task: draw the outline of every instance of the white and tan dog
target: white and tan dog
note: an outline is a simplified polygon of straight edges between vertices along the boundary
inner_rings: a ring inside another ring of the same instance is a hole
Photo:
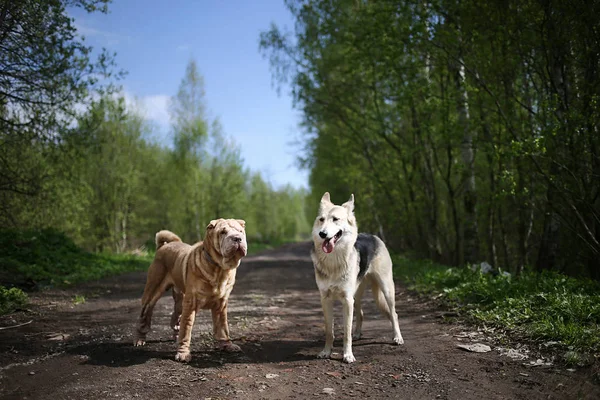
[[[361,300],[365,289],[370,285],[378,307],[391,322],[394,333],[394,344],[404,344],[398,323],[398,319],[395,309],[395,289],[392,272],[392,262],[388,251],[382,240],[376,236],[363,233],[359,234],[354,213],[354,198],[352,194],[349,201],[340,206],[332,204],[328,191],[322,197],[312,232],[314,248],[310,251],[314,266],[316,282],[319,289],[324,316],[326,340],[324,349],[318,354],[318,358],[329,358],[332,352],[334,338],[333,319],[333,304],[336,299],[340,299],[343,306],[344,329],[343,348],[343,361],[349,363],[355,362],[355,358],[352,351],[352,336],[356,339],[360,338],[363,319]],[[353,336],[351,333],[352,329],[353,311],[356,311],[356,324]]]
[[[241,260],[247,253],[247,245],[245,231],[245,221],[233,219],[218,219],[210,222],[207,227],[204,241],[191,245],[182,242],[180,238],[172,232],[164,230],[156,234],[156,255],[148,271],[147,279],[142,299],[142,307],[136,327],[134,345],[140,346],[145,344],[147,334],[150,330],[153,308],[166,290],[173,287],[174,309],[171,318],[171,327],[178,336],[178,347],[175,359],[184,362],[191,361],[190,345],[192,329],[197,311],[204,309],[211,309],[213,324],[213,334],[222,349],[228,351],[240,351],[241,349],[230,341],[227,317],[227,308],[229,296],[234,286],[237,268],[240,264]]]

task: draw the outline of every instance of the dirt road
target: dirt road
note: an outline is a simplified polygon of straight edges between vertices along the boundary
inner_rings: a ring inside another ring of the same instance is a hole
[[[209,312],[199,313],[193,332],[191,364],[174,362],[175,348],[168,325],[172,302],[168,293],[157,305],[148,344],[141,348],[132,347],[132,332],[145,279],[145,273],[134,273],[95,282],[64,291],[47,291],[34,296],[32,311],[0,318],[0,327],[33,320],[31,324],[0,331],[0,399],[175,399],[179,398],[220,399],[390,398],[405,399],[551,399],[600,398],[600,388],[589,370],[568,371],[565,366],[549,365],[524,366],[535,362],[537,357],[522,360],[512,359],[482,334],[454,325],[440,323],[440,310],[397,285],[397,307],[405,345],[391,345],[392,331],[388,322],[376,310],[370,295],[366,296],[364,338],[354,343],[355,364],[342,364],[340,352],[330,360],[315,359],[324,342],[320,304],[309,256],[309,244],[291,245],[246,258],[242,263],[230,302],[229,320],[232,337],[243,349],[242,354],[225,354],[213,348]],[[472,341],[492,344],[492,351],[485,353],[467,352],[456,347]],[[336,352],[341,350],[341,305],[336,305]],[[76,294],[87,298],[84,304],[73,304]]]

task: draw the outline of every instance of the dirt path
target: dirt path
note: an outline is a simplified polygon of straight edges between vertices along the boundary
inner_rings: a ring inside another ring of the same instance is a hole
[[[401,286],[397,287],[397,307],[405,346],[391,346],[392,331],[387,322],[376,311],[371,296],[366,296],[364,338],[355,342],[354,351],[357,363],[344,365],[338,352],[331,361],[314,358],[323,345],[322,315],[307,244],[295,244],[246,258],[239,269],[237,282],[231,297],[229,317],[232,337],[243,348],[243,354],[225,354],[214,349],[210,337],[210,313],[202,312],[196,320],[192,342],[193,362],[184,365],[174,361],[175,345],[171,339],[168,324],[172,301],[169,294],[158,303],[148,344],[140,349],[132,346],[132,333],[146,274],[134,273],[83,285],[68,291],[48,291],[35,296],[33,311],[0,318],[0,327],[35,319],[32,323],[18,328],[0,330],[0,399],[175,399],[179,398],[222,399],[299,399],[321,397],[341,398],[458,399],[541,399],[600,398],[600,387],[589,378],[591,371],[568,371],[564,367],[548,366],[525,367],[532,360],[514,360],[495,349],[487,353],[471,353],[456,348],[457,344],[470,342],[459,326],[439,323],[440,311],[411,295]],[[336,352],[341,350],[340,303],[336,307]],[[86,303],[73,305],[75,294],[86,296]],[[484,334],[477,340],[486,343]]]

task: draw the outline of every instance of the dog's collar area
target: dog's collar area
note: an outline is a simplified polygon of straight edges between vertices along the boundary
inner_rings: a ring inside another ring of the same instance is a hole
[[[219,266],[212,258],[208,252],[204,249],[203,248],[203,253],[207,261],[211,264],[217,267]]]

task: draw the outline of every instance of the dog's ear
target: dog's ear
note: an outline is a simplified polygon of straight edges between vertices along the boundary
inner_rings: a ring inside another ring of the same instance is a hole
[[[239,219],[235,220],[240,224],[243,229],[245,229],[245,224],[246,224],[245,220]]]
[[[354,196],[355,195],[351,194],[350,199],[346,202],[342,204],[342,207],[345,207],[348,211],[349,213],[353,213],[354,207]]]
[[[208,224],[206,228],[207,230],[211,229],[215,229],[214,228],[218,222],[220,220],[216,219],[218,220],[211,220],[209,224]]]
[[[329,192],[325,192],[321,199],[321,203],[325,203],[327,204],[331,203],[330,196]]]
[[[347,202],[342,204],[342,207],[346,208],[349,214],[348,219],[349,224],[353,226],[356,226],[356,220],[353,212],[354,210],[354,196],[355,195],[351,194],[350,198]]]
[[[330,196],[329,192],[325,192],[321,199],[319,206],[319,210],[318,213],[321,214],[327,209],[330,208],[333,204],[330,199]]]

